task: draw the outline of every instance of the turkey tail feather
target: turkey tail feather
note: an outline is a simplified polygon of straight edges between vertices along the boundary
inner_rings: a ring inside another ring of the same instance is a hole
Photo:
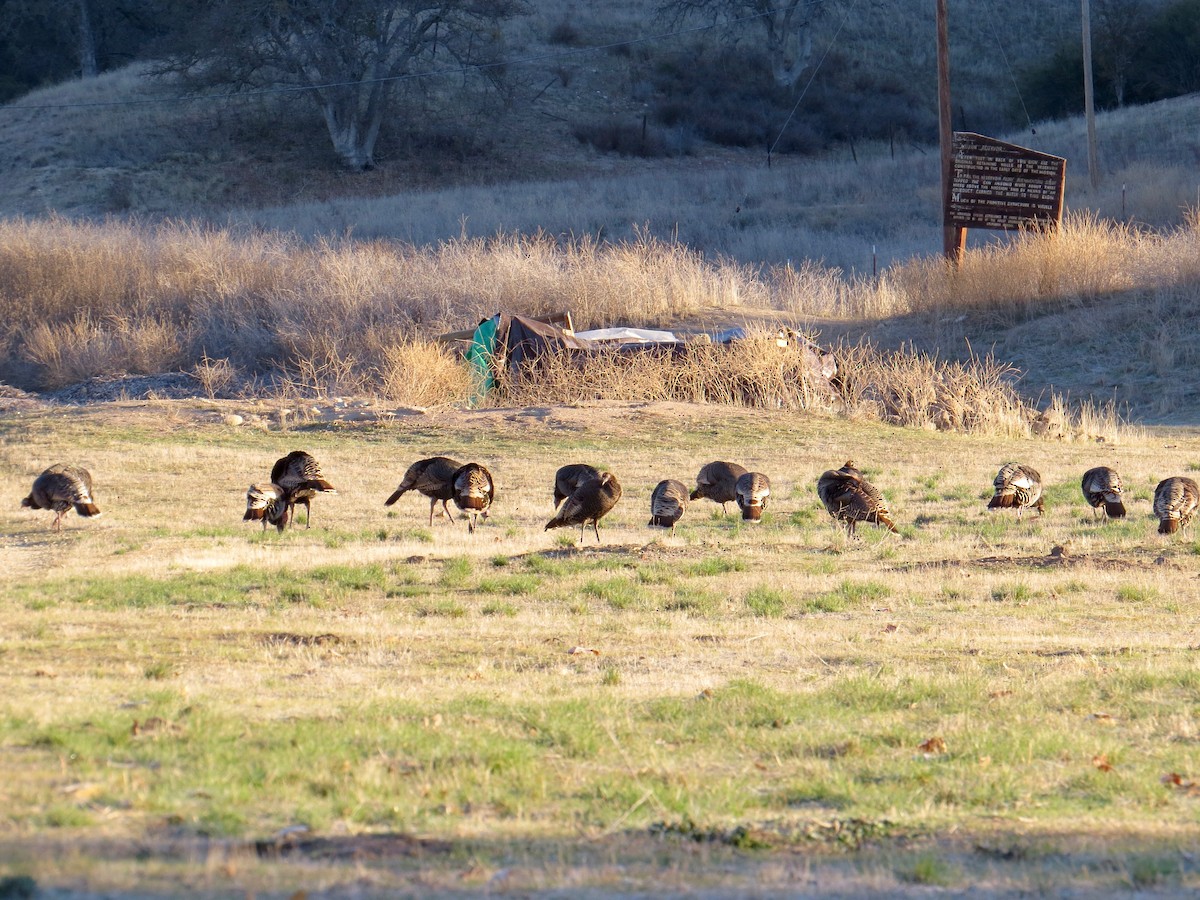
[[[1158,530],[1160,534],[1171,534],[1177,532],[1180,526],[1178,519],[1169,518],[1161,520]]]
[[[322,492],[337,493],[333,485],[322,479],[312,479],[301,482],[297,487],[296,490],[310,490]]]
[[[76,511],[81,517],[93,517],[98,516],[102,513],[96,504],[87,502],[77,502],[73,504]]]
[[[1001,508],[1011,508],[1018,505],[1014,494],[1001,494],[993,497],[988,505],[988,509]]]
[[[1105,501],[1105,507],[1107,515],[1111,518],[1123,518],[1126,514],[1126,510],[1122,502],[1118,501]]]
[[[385,505],[388,506],[395,504],[406,491],[405,487],[396,491],[385,501]]]

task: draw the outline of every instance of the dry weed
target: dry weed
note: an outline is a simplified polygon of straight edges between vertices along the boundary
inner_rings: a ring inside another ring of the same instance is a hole
[[[806,369],[803,355],[793,347],[779,348],[774,335],[761,330],[727,346],[698,341],[671,349],[632,352],[616,349],[593,353],[544,356],[518,373],[505,372],[498,384],[505,403],[575,403],[598,400],[651,401],[673,401],[724,404],[762,408],[834,410],[839,404],[836,396]]]

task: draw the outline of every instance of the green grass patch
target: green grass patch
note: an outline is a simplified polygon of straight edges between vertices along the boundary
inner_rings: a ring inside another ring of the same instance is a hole
[[[741,572],[746,570],[746,563],[742,560],[735,557],[722,556],[720,557],[710,557],[691,565],[687,569],[688,574],[699,577],[720,575],[735,572]]]
[[[481,579],[476,588],[478,592],[485,595],[491,594],[526,595],[536,592],[542,585],[542,578],[538,576],[529,574],[516,574],[507,576]]]
[[[444,587],[453,588],[460,588],[465,586],[473,574],[473,565],[470,558],[463,556],[448,558],[444,561],[440,578],[440,582]]]
[[[621,610],[629,610],[644,606],[646,597],[644,591],[633,579],[620,577],[603,580],[591,580],[585,583],[581,590],[585,595],[602,600],[614,609]]]
[[[753,615],[768,618],[775,618],[783,616],[787,607],[787,597],[783,592],[760,585],[750,590],[746,595],[744,599],[746,606]]]

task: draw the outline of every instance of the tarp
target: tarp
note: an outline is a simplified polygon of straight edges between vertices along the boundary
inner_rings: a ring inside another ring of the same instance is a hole
[[[612,328],[595,329],[576,333],[577,338],[593,341],[616,341],[632,343],[666,343],[678,341],[677,335],[670,331],[625,327],[610,327]]]
[[[498,325],[501,317],[498,315],[482,321],[477,326],[465,356],[472,373],[472,404],[478,403],[494,386],[494,374],[493,365]]]
[[[475,402],[479,401],[494,387],[497,373],[504,368],[515,379],[535,369],[541,359],[564,355],[572,357],[597,353],[615,353],[623,356],[649,354],[665,358],[685,356],[688,345],[669,332],[620,327],[575,334],[556,325],[517,315],[501,314],[480,322],[465,355],[475,376]],[[777,342],[781,347],[793,346],[803,354],[805,368],[814,386],[831,391],[830,380],[837,372],[835,358],[804,336],[785,328],[780,333]],[[742,328],[734,328],[711,336],[713,344],[729,345],[747,336]],[[614,340],[588,339],[588,335],[620,335]],[[632,335],[638,335],[638,340],[628,340]]]

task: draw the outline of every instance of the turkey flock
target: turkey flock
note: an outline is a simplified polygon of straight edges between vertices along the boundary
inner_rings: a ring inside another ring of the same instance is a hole
[[[729,461],[713,461],[700,468],[693,491],[674,478],[661,481],[651,490],[649,527],[675,529],[691,502],[704,498],[720,504],[726,513],[729,502],[735,502],[745,523],[760,523],[771,496],[770,478]],[[411,490],[430,498],[429,521],[431,527],[438,502],[449,521],[456,521],[447,504],[452,500],[473,533],[487,517],[497,494],[491,473],[483,464],[436,456],[414,462],[383,505],[390,506]],[[297,503],[305,507],[305,528],[311,527],[311,501],[319,494],[337,494],[315,457],[298,449],[275,461],[266,480],[252,483],[246,493],[245,521],[262,521],[264,532],[269,524],[281,532],[293,523]],[[598,542],[600,522],[622,499],[622,486],[615,475],[586,464],[570,464],[557,469],[552,494],[555,511],[544,530],[578,526],[582,543],[589,523]],[[898,530],[881,491],[849,460],[839,468],[825,471],[816,482],[816,493],[830,517],[852,537],[859,523],[871,523],[895,534]],[[21,507],[55,511],[52,529],[61,532],[63,516],[72,508],[85,519],[100,515],[89,471],[81,466],[57,464],[38,475]],[[1007,463],[995,475],[989,509],[1015,509],[1018,520],[1028,508],[1045,513],[1042,478],[1037,470],[1025,464]],[[1192,477],[1174,476],[1160,481],[1154,492],[1152,506],[1160,534],[1172,534],[1187,526],[1200,506],[1200,488]],[[1114,519],[1126,517],[1121,476],[1112,467],[1100,466],[1085,471],[1080,488],[1095,517]]]

